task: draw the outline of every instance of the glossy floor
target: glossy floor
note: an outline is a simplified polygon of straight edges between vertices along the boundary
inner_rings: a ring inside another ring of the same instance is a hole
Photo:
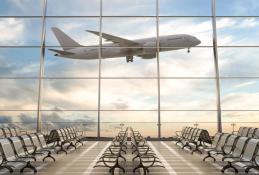
[[[98,174],[105,175],[109,174],[107,168],[93,168],[98,158],[111,142],[99,141],[87,141],[84,145],[75,150],[71,150],[66,156],[65,154],[55,155],[57,161],[53,163],[49,161],[44,163],[38,162],[36,164],[38,170],[37,174],[44,175],[88,175],[86,174],[96,175]],[[182,150],[172,142],[166,141],[154,141],[149,143],[151,147],[157,154],[159,156],[165,167],[166,168],[151,168],[149,174],[157,175],[178,174],[184,175],[187,174],[202,174],[206,175],[213,174],[218,175],[222,174],[220,170],[223,164],[220,162],[213,163],[209,161],[210,162],[203,162],[202,159],[204,155],[195,154],[193,155],[187,150]],[[132,155],[128,153],[126,157],[127,163],[121,162],[122,166],[126,169],[126,174],[131,175],[134,167],[136,166],[137,162],[134,163],[131,161]],[[135,174],[143,174],[142,170],[135,172]],[[115,174],[124,174],[120,171],[116,170]],[[29,170],[23,174],[32,174]],[[233,172],[229,171],[225,174],[233,174]],[[2,169],[0,174],[6,174]],[[241,169],[241,174],[246,174]],[[259,174],[255,172],[249,174]],[[16,174],[21,174],[19,173],[13,173]]]

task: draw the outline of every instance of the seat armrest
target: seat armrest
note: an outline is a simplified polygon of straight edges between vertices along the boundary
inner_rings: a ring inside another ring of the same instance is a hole
[[[20,130],[21,134],[27,134],[29,133],[25,130]]]
[[[85,131],[76,131],[76,133],[80,133],[79,136],[83,136],[84,132]]]

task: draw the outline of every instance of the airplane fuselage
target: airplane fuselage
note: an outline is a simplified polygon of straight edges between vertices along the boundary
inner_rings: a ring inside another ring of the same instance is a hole
[[[150,59],[156,57],[157,47],[156,37],[151,38],[147,38],[134,40],[133,41],[139,45],[135,46],[123,47],[115,43],[111,43],[103,44],[101,48],[101,58],[105,59],[106,58],[114,58],[121,57],[132,58],[135,56],[141,57],[144,59]],[[193,47],[200,44],[200,40],[193,36],[184,34],[177,35],[161,36],[159,42],[159,48],[160,46],[159,52],[174,50],[189,48]],[[73,54],[65,54],[58,53],[54,56],[65,57],[75,59],[84,59],[86,60],[99,59],[99,51],[100,49],[98,44],[93,46],[83,47],[78,47],[72,48],[66,51]]]

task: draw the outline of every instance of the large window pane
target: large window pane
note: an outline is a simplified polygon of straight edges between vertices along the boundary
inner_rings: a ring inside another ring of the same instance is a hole
[[[83,59],[77,59],[61,57],[54,56],[55,53],[49,51],[46,53],[45,62],[45,76],[48,77],[60,77],[65,78],[88,77],[97,78],[98,76],[98,59],[87,60]],[[95,47],[91,48],[83,47],[78,48],[78,49],[87,54],[88,49],[98,51],[99,48],[95,48]],[[61,50],[61,48],[58,48],[59,49]],[[53,48],[56,49],[58,49],[57,48]]]
[[[38,77],[39,73],[39,69],[40,49],[38,48],[0,48],[0,77]]]
[[[222,79],[221,82],[221,88],[222,98],[221,102],[223,111],[224,110],[258,110],[259,108],[259,81],[256,79]]]
[[[165,17],[161,17],[160,20],[159,31],[160,29],[160,37],[165,35],[169,35],[184,34],[191,35],[199,39],[202,42],[198,45],[201,46],[212,46],[212,25],[211,18],[176,18],[178,17],[173,18]],[[171,47],[175,47],[174,45],[170,45]],[[179,42],[180,47],[182,47],[182,46]]]
[[[42,0],[1,0],[0,5],[0,15],[3,16],[38,16],[42,15]]]
[[[0,46],[39,46],[40,44],[41,24],[41,19],[39,18],[34,19],[26,18],[0,18],[0,34],[1,32],[0,39]]]
[[[86,46],[97,45],[99,42],[99,36],[94,35],[86,31],[86,30],[99,31],[99,19],[97,18],[47,18],[46,31],[46,45],[49,46],[60,46],[60,44],[57,39],[52,30],[53,26],[54,27],[58,28],[70,37],[81,45]],[[72,45],[68,45],[68,47],[74,46]]]
[[[239,47],[237,48],[219,48],[219,55],[220,71],[220,75],[224,77],[258,77],[259,75],[259,71],[258,67],[259,67],[258,57],[259,53],[259,49],[257,48]]]
[[[112,53],[116,55],[122,55],[120,57],[112,58],[106,58],[102,59],[102,77],[157,77],[157,62],[156,55],[154,52],[154,57],[146,59],[141,57],[135,56],[134,55],[133,62],[127,62],[127,57],[123,55],[126,53],[133,52],[138,52],[142,53],[142,48],[111,48],[107,47],[109,48],[104,48],[102,49],[102,53],[103,57],[108,56]],[[156,50],[156,48],[145,48],[148,49]],[[120,52],[124,53],[120,54]]]
[[[247,17],[241,18],[226,18],[220,17],[222,18],[217,18],[217,24],[218,42],[219,46],[255,46],[259,45],[258,36],[259,36],[258,32],[259,28],[259,19],[250,17],[252,18]]]
[[[160,73],[161,77],[213,77],[215,76],[214,67],[213,49],[211,48],[192,48],[189,53],[187,53],[187,49],[181,50],[173,50],[164,52],[160,52],[159,58],[160,62]],[[169,49],[175,49],[173,48],[166,48]]]
[[[35,132],[36,128],[36,115],[37,115],[36,111],[0,111],[0,127],[2,127],[13,126],[18,127],[29,132]]]
[[[54,16],[99,16],[100,14],[100,1],[98,0],[72,0],[74,1],[68,0],[49,0],[48,3],[47,11],[47,15]]]
[[[207,79],[206,80],[198,79],[194,80],[180,79],[162,79],[161,82],[161,107],[162,109],[171,110],[215,110],[216,108],[215,80],[211,80]]]
[[[1,86],[0,91],[0,109],[3,110],[36,110],[37,108],[37,100],[38,98],[37,93],[38,81],[36,80],[16,79],[1,79],[0,82]]]
[[[114,16],[112,15],[121,16],[150,16],[150,15],[154,16],[156,13],[156,0],[126,0],[122,1],[114,0],[103,0],[103,15],[106,16]]]
[[[135,130],[139,131],[142,135],[146,137],[149,136],[153,137],[157,137],[157,115],[158,115],[157,111],[102,111],[101,114],[101,136],[108,136],[113,137],[116,130],[117,131],[118,131],[122,128],[131,127]]]
[[[205,129],[207,129],[212,137],[217,131],[217,122],[216,124],[217,118],[217,112],[215,111],[165,111],[161,112],[161,118],[162,126],[161,124],[162,132],[162,136],[165,137],[169,137],[174,136],[176,135],[175,131],[181,131],[183,127],[189,126],[192,127],[197,127]]]
[[[133,79],[113,79],[115,80],[107,79],[102,79],[101,92],[101,109],[116,110],[134,110],[138,109],[143,110],[152,110],[157,109],[157,80]]]
[[[53,129],[65,127],[72,126],[76,127],[78,131],[83,131],[83,135],[88,137],[91,136],[96,137],[97,133],[97,112],[95,111],[68,111],[57,110],[55,111],[47,111],[49,112],[43,111],[42,113],[43,125],[44,131],[48,132],[48,133]]]
[[[97,108],[97,103],[98,95],[97,97],[98,87],[98,82],[97,80],[81,79],[46,79],[44,81],[43,104],[43,108],[41,109],[46,109],[50,110],[54,109],[67,110],[96,110]]]
[[[190,0],[159,0],[160,14],[158,15],[173,16],[207,16],[211,15],[211,1],[209,0],[194,0],[196,1]]]
[[[259,14],[259,10],[258,1],[256,0],[228,0],[227,2],[224,0],[217,0],[217,8],[216,6],[217,11],[217,15],[228,16],[258,16]]]
[[[240,127],[245,127],[243,126],[250,127],[257,127],[258,129],[259,121],[258,115],[259,113],[258,111],[238,111],[232,110],[234,111],[222,111],[222,115],[223,129],[224,132],[228,132],[229,133],[233,131],[237,131],[239,128]]]

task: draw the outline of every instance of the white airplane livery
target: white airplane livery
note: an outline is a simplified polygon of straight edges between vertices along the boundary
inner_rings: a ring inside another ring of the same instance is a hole
[[[108,58],[125,57],[127,62],[133,62],[134,55],[143,59],[151,59],[156,58],[156,51],[157,53],[156,45],[157,45],[156,41],[156,37],[140,39],[130,40],[116,36],[104,33],[102,33],[102,37],[107,41],[113,42],[111,43],[103,44],[102,47],[101,54],[103,59]],[[81,45],[75,41],[58,28],[54,27],[53,26],[52,30],[61,46],[64,50],[48,49],[55,52],[55,56],[68,58],[75,59],[90,60],[99,58],[99,51],[98,44],[90,47],[85,47]],[[198,45],[202,42],[200,40],[193,36],[185,34],[178,34],[176,35],[160,36],[159,39],[160,52],[167,51],[182,49],[188,49],[188,53],[190,52],[190,48]],[[89,32],[98,36],[99,36],[99,32],[87,30]]]

